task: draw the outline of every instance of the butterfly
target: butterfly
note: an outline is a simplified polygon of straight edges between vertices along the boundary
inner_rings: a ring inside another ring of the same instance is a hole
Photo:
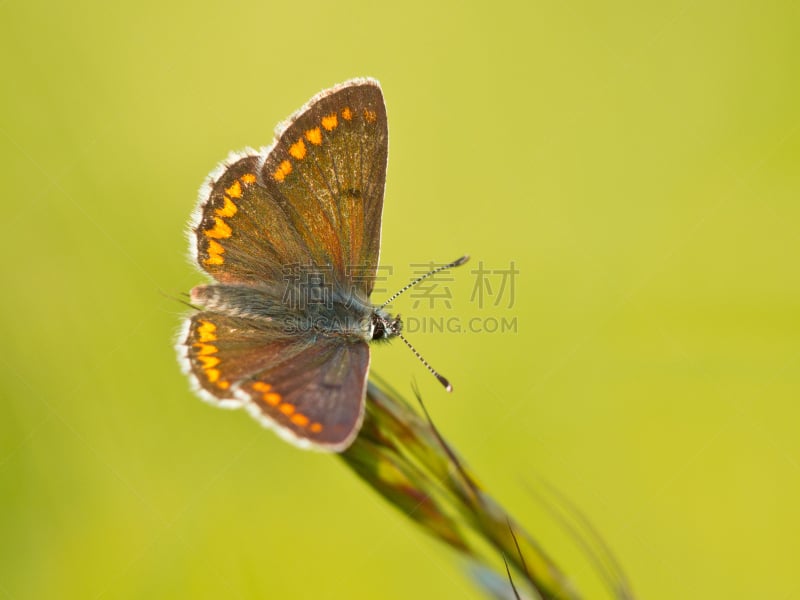
[[[387,115],[381,88],[375,79],[353,79],[317,94],[277,129],[274,143],[266,149],[232,154],[205,181],[190,227],[190,250],[195,263],[215,281],[192,288],[189,302],[197,311],[186,319],[177,345],[181,365],[202,398],[222,407],[245,407],[255,418],[298,446],[336,452],[346,450],[358,432],[363,418],[370,353],[367,343],[400,335],[403,321],[370,302],[378,264],[388,145]]]

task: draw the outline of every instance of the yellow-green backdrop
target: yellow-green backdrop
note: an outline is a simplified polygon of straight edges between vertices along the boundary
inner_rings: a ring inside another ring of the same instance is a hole
[[[219,411],[192,396],[171,348],[182,310],[174,297],[203,279],[187,262],[184,227],[202,179],[230,150],[270,143],[274,126],[322,88],[358,75],[381,80],[390,116],[390,155],[384,217],[382,263],[394,267],[386,288],[399,288],[422,263],[473,255],[446,286],[452,301],[404,298],[396,308],[420,320],[457,318],[467,332],[409,333],[421,352],[456,385],[448,396],[401,344],[374,349],[373,367],[402,391],[416,378],[436,421],[487,486],[572,573],[588,598],[601,591],[558,527],[540,516],[533,491],[543,478],[583,509],[618,555],[641,598],[794,598],[800,591],[795,569],[800,548],[800,196],[800,12],[795,2],[382,2],[58,2],[0,1],[0,161],[2,172],[0,447],[0,598],[479,598],[452,556],[376,497],[334,458],[293,449],[243,414]],[[495,298],[472,297],[482,260]],[[517,323],[517,332],[470,330],[471,319],[485,330],[493,320]],[[496,306],[502,274],[513,265],[519,274]]]

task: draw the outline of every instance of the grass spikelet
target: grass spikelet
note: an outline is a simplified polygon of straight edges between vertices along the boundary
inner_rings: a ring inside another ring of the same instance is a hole
[[[430,534],[441,540],[465,558],[474,576],[487,593],[496,598],[540,598],[544,600],[572,600],[581,598],[568,578],[542,548],[486,491],[433,424],[417,392],[422,416],[397,392],[374,375],[368,386],[365,420],[359,435],[351,447],[340,455],[346,464],[386,499]],[[620,599],[633,597],[620,569],[600,569],[599,565],[617,565],[606,548],[590,535],[595,549],[590,556],[604,580],[613,580],[609,586],[612,596]],[[561,502],[567,512],[579,520],[583,518],[571,505]],[[584,546],[580,531],[571,528],[568,533]],[[525,592],[518,584],[527,583]],[[519,579],[512,578],[513,570]]]

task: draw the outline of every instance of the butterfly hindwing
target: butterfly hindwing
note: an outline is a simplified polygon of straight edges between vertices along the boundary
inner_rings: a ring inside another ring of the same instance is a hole
[[[290,346],[289,341],[271,321],[231,316],[209,311],[202,311],[191,316],[187,320],[178,343],[178,349],[184,369],[190,374],[198,391],[204,399],[229,407],[241,406],[241,400],[233,396],[234,387],[239,381],[264,369],[276,360],[281,351],[289,358],[285,350]]]
[[[369,364],[369,350],[366,342],[362,341],[342,345],[330,337],[316,342],[298,353],[293,361],[284,361],[241,383],[236,393],[238,397],[247,402],[249,411],[264,424],[275,427],[291,441],[301,446],[340,452],[348,446],[359,430],[363,417],[366,380]]]
[[[200,312],[189,318],[179,343],[185,368],[191,375],[199,392],[205,399],[224,407],[238,407],[244,405],[262,422],[274,428],[298,445],[329,450],[341,450],[349,444],[361,423],[369,356],[367,344],[363,341],[350,341],[343,343],[336,337],[319,337],[307,332],[288,334],[273,320],[229,316],[213,312]]]

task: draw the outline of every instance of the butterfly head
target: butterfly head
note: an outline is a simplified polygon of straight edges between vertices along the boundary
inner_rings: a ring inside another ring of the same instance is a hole
[[[394,316],[379,308],[374,310],[371,316],[372,324],[372,340],[387,340],[400,334],[402,330],[402,322],[400,315]]]

